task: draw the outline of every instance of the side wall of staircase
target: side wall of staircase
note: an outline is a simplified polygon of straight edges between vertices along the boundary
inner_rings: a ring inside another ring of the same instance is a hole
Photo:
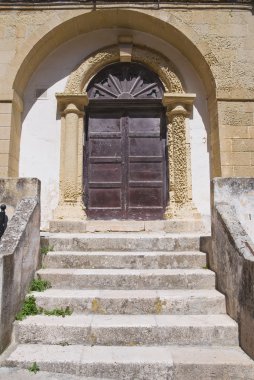
[[[0,202],[6,204],[7,208],[6,212],[9,218],[9,223],[0,243],[0,353],[7,347],[10,342],[13,322],[18,311],[26,295],[30,283],[38,266],[40,241],[40,181],[36,179],[28,179],[21,178],[17,179],[0,179]]]
[[[52,286],[43,292],[33,292],[39,312],[14,323],[13,343],[10,354],[3,364],[10,367],[29,368],[34,364],[41,370],[59,373],[100,378],[121,379],[191,380],[198,378],[204,380],[221,379],[254,380],[254,362],[239,347],[239,336],[238,321],[240,328],[240,342],[245,351],[253,358],[253,340],[252,335],[254,315],[253,310],[253,243],[241,215],[251,216],[254,179],[231,179],[214,179],[213,186],[213,212],[212,249],[209,253],[209,264],[216,274],[207,268],[206,256],[201,250],[202,236],[198,233],[168,233],[164,231],[150,232],[45,233],[41,240],[42,245],[53,248],[44,258],[42,267],[35,275]],[[14,269],[16,275],[24,276],[27,286],[36,266],[24,266],[26,256],[30,265],[32,258],[24,254],[27,247],[34,260],[38,255],[30,250],[36,246],[26,239],[22,258],[17,265],[13,259],[7,273]],[[24,236],[33,231],[32,220],[37,206],[32,201],[27,203],[31,215],[28,224],[17,214],[18,206],[9,226],[9,235],[18,228],[18,220],[23,223]],[[72,311],[63,318],[56,311],[67,310]],[[11,297],[15,297],[15,281],[10,286]],[[6,315],[15,316],[8,309]]]
[[[212,249],[209,256],[209,267],[216,272],[217,284],[217,289],[226,296],[226,302],[227,312],[239,325],[239,333],[240,345],[249,356],[254,359],[254,294],[253,290],[254,282],[254,178],[218,178],[213,180],[212,187],[212,193],[214,206],[212,220]]]

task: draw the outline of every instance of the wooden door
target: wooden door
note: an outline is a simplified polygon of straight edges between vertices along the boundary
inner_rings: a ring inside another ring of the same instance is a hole
[[[84,161],[85,204],[88,217],[98,219],[120,218],[125,219],[162,219],[166,203],[167,186],[165,148],[165,135],[164,111],[162,104],[163,87],[157,76],[143,65],[136,63],[116,63],[106,67],[94,77],[88,87],[89,106],[86,112],[86,136]]]
[[[85,171],[84,173],[86,186],[85,190],[87,214],[89,218],[100,219],[118,218],[123,219],[157,219],[163,217],[166,200],[166,180],[165,139],[163,125],[163,114],[161,110],[149,109],[145,110],[120,109],[116,111],[89,111],[86,147]]]

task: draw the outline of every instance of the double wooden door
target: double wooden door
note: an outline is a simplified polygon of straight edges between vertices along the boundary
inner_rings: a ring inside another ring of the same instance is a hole
[[[167,190],[165,148],[165,136],[163,110],[150,107],[144,110],[120,108],[105,110],[90,109],[88,113],[86,135],[84,173],[86,211],[89,218],[98,219],[158,219],[163,218],[165,207]]]

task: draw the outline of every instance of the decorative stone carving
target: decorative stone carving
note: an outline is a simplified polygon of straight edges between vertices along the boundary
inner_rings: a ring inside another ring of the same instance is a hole
[[[89,81],[97,72],[107,65],[111,63],[120,61],[120,54],[119,47],[115,46],[95,53],[86,59],[84,61],[70,76],[66,86],[65,92],[72,94],[86,92],[86,88]],[[167,92],[171,92],[184,93],[182,84],[171,63],[167,58],[152,50],[134,46],[132,50],[132,61],[142,63],[148,67],[158,75],[164,85]]]
[[[66,86],[65,92],[68,93],[73,94],[85,92],[84,87],[87,82],[92,78],[94,74],[100,70],[105,66],[113,62],[116,62],[120,60],[119,48],[117,46],[106,49],[108,50],[100,51],[95,53],[85,60],[82,64],[77,67],[75,71],[71,74]]]
[[[187,211],[192,211],[192,215],[197,212],[192,204],[191,185],[190,162],[190,156],[189,143],[186,137],[186,132],[185,119],[190,113],[195,96],[192,94],[172,94],[165,94],[163,100],[164,105],[167,107],[167,129],[168,147],[169,171],[168,175],[169,181],[169,201],[165,215],[166,218],[185,216]]]
[[[174,216],[178,208],[182,207],[182,206],[188,202],[188,188],[187,165],[186,147],[185,124],[185,114],[172,114],[172,111],[167,112],[167,117],[169,121],[167,133],[168,133],[168,145],[169,169],[169,184],[170,194],[169,203],[166,210],[166,218],[170,218]],[[184,109],[181,111],[184,112]]]
[[[132,55],[132,61],[136,61],[142,63],[148,67],[159,76],[162,81],[167,92],[175,92],[182,93],[183,89],[182,84],[173,67],[170,61],[166,58],[160,54],[151,50],[146,50],[142,48],[138,47],[134,47]]]
[[[59,109],[62,119],[62,135],[61,158],[60,187],[60,200],[59,205],[55,212],[55,218],[81,219],[85,219],[85,212],[82,203],[82,191],[80,169],[80,162],[79,158],[81,154],[79,141],[83,130],[84,108],[88,103],[88,99],[86,95],[82,94],[77,94],[73,95],[69,94],[57,94]]]
[[[87,92],[90,99],[161,99],[163,94],[163,88],[158,78],[140,64],[134,63],[125,63],[119,64],[108,66],[103,70],[100,73],[89,85]]]

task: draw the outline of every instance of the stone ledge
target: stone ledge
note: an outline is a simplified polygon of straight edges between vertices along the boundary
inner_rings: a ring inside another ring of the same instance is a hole
[[[212,199],[214,204],[212,220],[212,249],[209,254],[209,266],[216,273],[217,281],[217,289],[226,295],[227,313],[239,323],[239,333],[240,345],[251,358],[254,359],[254,343],[253,334],[249,334],[254,328],[254,306],[253,284],[254,280],[253,229],[250,229],[251,235],[247,230],[242,216],[246,213],[253,213],[254,178],[215,178],[212,183]]]
[[[0,179],[0,201],[7,204],[7,214],[13,207],[14,213],[0,242],[0,254],[1,258],[0,265],[0,354],[9,344],[11,339],[12,325],[16,314],[19,310],[27,292],[30,283],[38,266],[40,258],[39,257],[40,235],[39,231],[40,225],[40,181],[37,179],[15,178],[9,179]]]
[[[171,220],[140,221],[132,220],[54,220],[50,221],[49,230],[51,232],[77,233],[94,232],[156,232],[163,231],[168,233],[189,232],[204,232],[205,228],[201,220],[191,219],[185,219],[181,220],[173,219]]]

